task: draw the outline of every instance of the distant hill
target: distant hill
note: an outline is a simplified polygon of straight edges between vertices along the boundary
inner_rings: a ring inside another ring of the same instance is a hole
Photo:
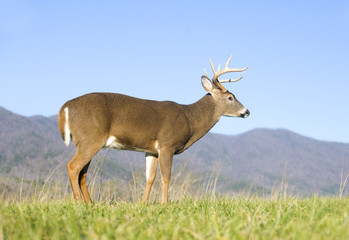
[[[201,168],[211,166],[218,162],[221,167],[221,175],[225,177],[225,182],[234,191],[240,188],[248,187],[252,185],[256,189],[265,189],[270,190],[283,180],[287,182],[289,189],[301,194],[315,193],[322,194],[338,194],[341,180],[341,171],[346,174],[349,174],[349,144],[321,141],[306,137],[300,135],[284,129],[257,129],[235,136],[226,136],[214,134],[210,134],[199,143],[191,149],[190,153],[183,154],[200,163]]]
[[[315,140],[284,129],[255,129],[239,135],[231,136],[209,133],[184,153],[175,157],[173,174],[176,175],[176,170],[184,166],[187,170],[192,172],[194,176],[202,180],[213,173],[218,176],[217,191],[224,193],[232,193],[243,191],[261,192],[268,194],[277,188],[282,183],[293,193],[303,195],[311,194],[330,195],[338,195],[341,182],[341,170],[344,175],[342,182],[349,172],[349,144]],[[50,181],[67,183],[66,164],[74,154],[75,148],[72,143],[69,147],[65,146],[58,132],[56,116],[48,117],[37,116],[29,117],[20,116],[0,107],[0,192],[2,191],[1,186],[10,189],[18,179],[29,181],[39,180],[43,181],[50,176]],[[144,154],[135,152],[111,150],[102,150],[92,162],[87,178],[96,176],[96,170],[99,169],[99,181],[118,181],[126,183],[132,180],[132,173],[144,174],[145,168]]]

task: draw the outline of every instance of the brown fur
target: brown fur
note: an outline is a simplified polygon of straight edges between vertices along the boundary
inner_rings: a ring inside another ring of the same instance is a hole
[[[210,130],[222,115],[247,117],[249,113],[236,99],[229,91],[224,93],[204,78],[203,86],[210,94],[206,95],[196,103],[189,105],[182,105],[169,101],[160,102],[140,99],[124,95],[111,93],[92,93],[70,100],[63,105],[58,114],[58,127],[64,140],[65,113],[63,110],[67,107],[69,111],[69,126],[71,133],[72,139],[77,148],[77,153],[68,164],[67,168],[75,199],[81,200],[80,189],[86,203],[91,201],[86,185],[86,175],[91,159],[101,148],[105,147],[108,138],[112,136],[116,138],[116,142],[126,149],[146,152],[146,154],[153,157],[154,161],[150,170],[150,177],[147,182],[143,198],[144,202],[149,198],[150,190],[156,174],[157,164],[159,162],[162,179],[162,203],[167,202],[167,196],[171,173],[173,155],[183,152]],[[227,99],[233,97],[233,101]]]

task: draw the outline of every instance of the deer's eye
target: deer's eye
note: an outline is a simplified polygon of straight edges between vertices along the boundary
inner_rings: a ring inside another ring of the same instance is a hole
[[[233,97],[229,96],[228,99],[229,101],[233,101]]]

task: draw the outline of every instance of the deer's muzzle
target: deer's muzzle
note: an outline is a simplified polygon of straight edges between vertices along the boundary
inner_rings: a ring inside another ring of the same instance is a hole
[[[245,118],[249,116],[250,115],[250,111],[248,109],[244,109],[246,110],[242,113],[240,113],[240,117]]]

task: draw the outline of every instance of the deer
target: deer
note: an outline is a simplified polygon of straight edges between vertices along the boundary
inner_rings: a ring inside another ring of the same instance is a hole
[[[232,55],[220,71],[220,64],[216,72],[211,59],[209,59],[213,74],[211,81],[207,73],[201,77],[201,83],[207,94],[193,104],[184,105],[171,101],[160,101],[146,100],[116,93],[97,92],[86,94],[68,101],[60,108],[58,115],[58,129],[67,147],[72,140],[76,147],[76,153],[67,164],[67,169],[75,201],[88,203],[92,202],[86,183],[86,177],[89,166],[94,155],[102,148],[108,148],[144,152],[146,169],[146,184],[143,196],[143,202],[148,202],[151,189],[156,176],[158,164],[160,168],[161,180],[161,202],[164,204],[168,202],[168,193],[172,167],[173,156],[181,153],[205,135],[219,120],[221,116],[247,118],[251,112],[243,106],[232,93],[227,90],[221,83],[235,82],[243,78],[231,79],[217,79],[222,75],[227,73],[244,71],[248,68],[234,69],[229,67]]]

